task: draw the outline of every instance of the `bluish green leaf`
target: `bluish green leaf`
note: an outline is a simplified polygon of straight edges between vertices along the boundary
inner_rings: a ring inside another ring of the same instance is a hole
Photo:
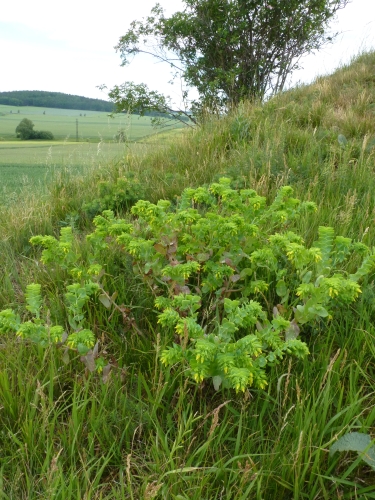
[[[346,137],[343,134],[339,134],[338,137],[338,141],[340,145],[340,146],[344,147],[346,146],[348,141],[347,141]]]
[[[329,453],[331,457],[335,452],[350,451],[356,451],[360,455],[363,460],[375,470],[375,447],[371,438],[368,434],[361,433],[357,432],[353,432],[345,435],[340,438],[331,446]]]

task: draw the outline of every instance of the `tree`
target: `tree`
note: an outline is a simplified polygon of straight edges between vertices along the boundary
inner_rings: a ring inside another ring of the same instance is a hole
[[[196,119],[186,111],[180,109],[176,111],[172,107],[170,98],[155,91],[150,90],[147,84],[136,84],[132,82],[126,82],[123,84],[115,87],[109,92],[108,96],[116,106],[118,111],[125,111],[131,114],[136,113],[142,116],[146,115],[152,116],[151,121],[153,125],[157,126],[166,120],[178,120],[187,124],[186,119],[196,123]]]
[[[53,140],[54,138],[53,134],[48,131],[34,131],[34,124],[30,119],[24,118],[19,124],[16,128],[16,136],[22,140],[30,140],[34,139],[47,140]]]
[[[28,140],[33,138],[35,133],[33,129],[34,129],[34,123],[30,120],[26,118],[24,118],[19,124],[16,128],[16,136],[22,139],[23,140]]]
[[[335,35],[328,37],[327,32],[330,21],[338,10],[344,8],[350,0],[184,0],[185,8],[168,18],[158,3],[152,10],[150,16],[140,21],[133,21],[127,33],[121,38],[116,48],[120,53],[123,65],[129,64],[134,55],[141,53],[150,54],[160,61],[168,63],[174,74],[182,77],[188,88],[196,88],[200,99],[192,102],[191,107],[195,112],[205,110],[221,113],[245,99],[263,99],[280,91],[284,88],[288,75],[297,68],[300,58],[332,41]],[[147,110],[160,109],[160,100],[164,111],[170,108],[170,99],[129,82],[121,86],[115,86],[108,95],[119,110],[132,109]],[[184,91],[184,100],[189,94]]]

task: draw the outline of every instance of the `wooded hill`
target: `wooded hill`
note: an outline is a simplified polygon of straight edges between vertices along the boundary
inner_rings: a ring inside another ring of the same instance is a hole
[[[0,92],[0,104],[19,107],[24,106],[31,106],[47,108],[69,109],[78,110],[99,111],[112,113],[115,108],[114,104],[108,101],[56,92],[40,91],[9,91],[5,92]],[[165,118],[170,118],[171,115],[155,111],[145,112],[145,116]],[[188,117],[181,117],[181,121],[188,121]],[[135,116],[139,114],[137,111],[134,111]]]
[[[113,104],[105,100],[89,98],[81,96],[67,94],[58,92],[38,91],[11,91],[7,92],[0,92],[0,104],[15,106],[32,106],[50,108],[71,109],[112,112],[114,107]]]

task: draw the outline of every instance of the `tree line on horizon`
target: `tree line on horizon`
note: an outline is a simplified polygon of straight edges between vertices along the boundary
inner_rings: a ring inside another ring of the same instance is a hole
[[[14,106],[29,106],[64,109],[75,109],[93,111],[98,111],[113,112],[114,108],[113,103],[103,100],[68,94],[58,92],[38,91],[10,91],[6,92],[0,92],[0,104]]]
[[[0,105],[6,105],[18,107],[25,106],[31,106],[47,108],[69,109],[76,110],[98,111],[112,113],[114,112],[114,103],[103,100],[96,99],[56,92],[40,91],[9,91],[5,92],[0,92]],[[157,118],[173,117],[173,114],[152,110],[142,113],[146,116]],[[141,110],[137,109],[131,109],[130,114],[139,115]],[[127,112],[125,109],[119,112]]]

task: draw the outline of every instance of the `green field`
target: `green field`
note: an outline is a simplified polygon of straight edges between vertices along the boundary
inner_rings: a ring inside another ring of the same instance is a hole
[[[140,153],[148,152],[153,147],[162,145],[166,135],[181,131],[181,125],[177,124],[156,130],[152,125],[149,117],[118,115],[112,118],[106,112],[86,111],[30,107],[20,107],[19,110],[10,106],[0,105],[0,194],[3,199],[26,186],[42,183],[62,167],[77,170],[105,161],[122,159],[130,151]],[[15,129],[23,118],[32,119],[36,130],[47,130],[53,132],[56,141],[22,141],[15,138]],[[113,138],[119,129],[125,130],[128,141],[120,144]],[[78,120],[78,143],[76,139],[76,120]]]
[[[34,185],[49,180],[56,171],[66,168],[76,171],[99,162],[105,157],[105,161],[123,157],[129,149],[123,144],[102,142],[97,144],[89,143],[75,143],[51,141],[19,142],[0,142],[0,185],[3,196],[18,192],[22,187]],[[132,145],[132,150],[136,149],[138,145]]]
[[[102,140],[109,141],[113,141],[116,134],[119,129],[124,129],[128,140],[131,141],[138,141],[156,132],[152,126],[150,117],[139,117],[135,115],[131,115],[119,114],[112,117],[105,112],[72,110],[34,107],[25,107],[15,108],[11,106],[0,105],[0,141],[15,139],[15,130],[20,121],[24,118],[31,119],[35,126],[35,130],[44,130],[52,132],[56,140],[61,140],[76,141],[76,124],[78,119],[78,142],[85,141],[99,142]],[[172,128],[182,127],[177,122]]]

